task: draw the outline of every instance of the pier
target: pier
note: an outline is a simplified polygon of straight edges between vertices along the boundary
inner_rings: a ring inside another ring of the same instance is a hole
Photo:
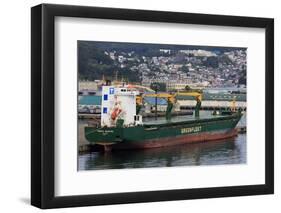
[[[97,120],[101,118],[101,116],[100,114],[80,113],[78,115],[79,120],[80,119],[92,119]],[[172,112],[172,116],[177,116],[188,115],[192,115],[193,113],[193,111],[191,110],[180,110],[182,111],[178,111]],[[151,112],[147,113],[145,111],[143,114],[142,112],[142,117],[145,118],[150,118],[155,117],[155,112]],[[157,117],[164,117],[166,114],[166,112],[157,112]]]
[[[86,152],[91,150],[91,146],[89,142],[86,139],[84,133],[84,127],[89,125],[85,124],[80,124],[79,122],[78,133],[78,138],[79,136],[78,143],[78,147],[79,153],[82,152]]]
[[[237,110],[246,111],[247,107],[247,103],[244,101],[236,101],[234,105],[236,106],[233,106],[233,102],[229,101],[221,101],[207,100],[203,100],[202,103],[200,110],[231,110],[229,109],[234,108]],[[194,100],[178,100],[180,110],[183,110],[194,109],[194,107],[196,103]]]

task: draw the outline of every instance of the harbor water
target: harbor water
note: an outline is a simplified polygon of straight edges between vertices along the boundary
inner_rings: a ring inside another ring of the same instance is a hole
[[[203,143],[188,144],[168,147],[139,150],[134,150],[114,151],[107,153],[99,152],[95,151],[95,152],[80,153],[78,157],[78,170],[90,170],[113,169],[145,168],[158,167],[190,166],[211,165],[240,164],[245,164],[247,161],[247,152],[246,133],[238,134],[237,137],[225,140],[215,141]],[[246,115],[244,115],[238,125],[239,126],[246,126]]]

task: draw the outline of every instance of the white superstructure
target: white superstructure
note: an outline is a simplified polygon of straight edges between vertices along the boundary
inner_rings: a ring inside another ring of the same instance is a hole
[[[137,123],[135,122],[136,116],[136,97],[139,93],[138,91],[125,87],[106,86],[102,86],[102,94],[101,121],[101,126],[104,127],[104,126],[111,127],[116,125],[116,120],[120,119],[124,120],[124,126],[129,126],[134,125]]]

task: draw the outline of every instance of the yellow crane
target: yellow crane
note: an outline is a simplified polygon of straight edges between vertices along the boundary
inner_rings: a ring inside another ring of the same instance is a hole
[[[159,93],[143,94],[136,97],[137,109],[137,114],[138,114],[143,104],[143,98],[146,97],[165,98],[167,101],[166,118],[169,119],[171,118],[171,113],[173,106],[176,102],[176,96],[189,96],[194,97],[197,103],[196,102],[195,111],[195,117],[199,117],[199,113],[201,105],[202,97],[202,93],[197,91],[186,91],[182,92],[177,92],[173,94],[165,93]]]

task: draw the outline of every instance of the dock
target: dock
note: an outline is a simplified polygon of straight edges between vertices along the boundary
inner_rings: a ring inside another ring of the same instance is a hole
[[[78,119],[92,119],[96,120],[101,118],[101,114],[100,113],[98,114],[83,113],[79,113],[78,115]],[[182,111],[178,111],[172,112],[172,116],[176,116],[189,115],[193,115],[193,111],[191,110],[180,110]],[[155,117],[155,113],[153,112],[149,112],[151,113],[142,113],[142,117],[145,118]],[[166,112],[157,112],[157,117],[164,117],[166,114]]]
[[[89,142],[86,140],[84,132],[84,127],[88,125],[86,124],[79,124],[79,128],[77,129],[79,129],[78,136],[79,137],[78,144],[79,153],[84,152],[90,151],[91,150],[91,146]]]

